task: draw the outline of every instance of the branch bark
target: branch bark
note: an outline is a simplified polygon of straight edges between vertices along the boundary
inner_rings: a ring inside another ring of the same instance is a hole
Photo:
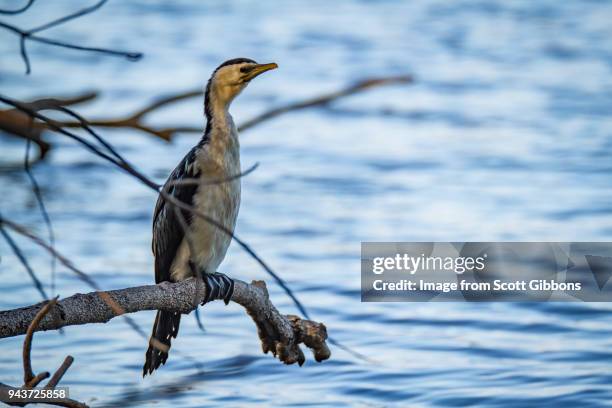
[[[184,313],[190,313],[206,296],[206,285],[198,284],[195,278],[191,278],[177,283],[165,282],[161,284],[135,287],[103,292],[92,292],[85,294],[76,294],[57,302],[35,326],[34,331],[56,330],[66,326],[94,323],[104,323],[123,313],[133,313],[144,310],[163,310]],[[254,281],[250,284],[234,279],[235,285],[231,300],[243,306],[256,324],[264,353],[270,352],[285,364],[303,363],[306,358],[298,345],[303,344],[312,350],[316,361],[322,361],[329,358],[331,354],[326,342],[327,336],[326,327],[321,323],[305,320],[293,315],[282,315],[270,301],[264,281]],[[0,311],[0,339],[25,334],[36,316],[46,303],[44,302],[32,306],[4,311]],[[107,297],[111,298],[116,307],[110,307]]]

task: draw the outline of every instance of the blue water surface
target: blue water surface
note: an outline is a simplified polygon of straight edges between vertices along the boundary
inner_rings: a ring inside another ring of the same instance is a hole
[[[201,87],[219,62],[238,56],[279,63],[280,69],[255,80],[231,108],[238,124],[268,108],[340,88],[361,78],[413,73],[415,84],[380,88],[319,108],[283,116],[247,131],[241,137],[243,168],[259,162],[259,169],[245,178],[237,233],[289,282],[316,320],[324,321],[333,337],[374,360],[365,363],[334,347],[332,359],[321,364],[309,360],[304,367],[286,366],[262,354],[253,323],[239,306],[213,303],[201,310],[207,331],[202,334],[192,316],[184,318],[168,363],[151,378],[140,378],[147,343],[119,318],[105,325],[76,326],[35,336],[33,354],[34,370],[53,370],[68,353],[77,359],[63,381],[74,397],[98,407],[155,406],[301,406],[410,407],[605,406],[612,400],[612,306],[605,303],[502,304],[498,303],[360,303],[360,241],[610,241],[612,232],[612,3],[603,1],[293,1],[112,1],[94,14],[48,31],[48,36],[86,44],[144,52],[141,62],[29,44],[33,73],[25,77],[16,36],[0,31],[0,92],[24,99],[99,90],[101,98],[77,109],[89,118],[121,117],[162,95]],[[58,248],[107,289],[153,283],[150,224],[156,194],[68,140],[49,134],[54,150],[34,168],[55,228]],[[43,235],[47,233],[21,167],[24,141],[0,135],[0,211]],[[182,133],[169,143],[133,130],[100,130],[137,167],[160,183],[199,137]],[[1,244],[1,310],[36,303],[41,298],[8,248]],[[240,247],[233,244],[220,270],[244,280],[267,278],[273,300],[282,312],[297,313],[292,303]],[[154,125],[203,126],[202,101],[196,97],[159,112],[147,119]],[[39,2],[24,16],[0,18],[29,28],[82,7],[82,1]],[[0,380],[14,385],[21,382],[21,337],[0,342]],[[23,240],[18,240],[50,293],[50,258]],[[56,294],[66,296],[91,289],[64,268],[58,267]],[[142,311],[132,317],[148,333],[155,313]]]

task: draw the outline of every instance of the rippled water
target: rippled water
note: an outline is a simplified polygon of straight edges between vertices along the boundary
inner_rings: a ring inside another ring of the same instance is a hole
[[[260,161],[260,167],[243,181],[243,201],[237,230],[292,286],[316,319],[325,322],[332,336],[376,361],[366,364],[335,348],[329,362],[286,367],[260,352],[253,325],[238,306],[211,303],[202,312],[208,332],[201,333],[192,317],[184,318],[168,364],[151,378],[140,379],[146,343],[119,318],[104,326],[70,327],[64,331],[35,335],[34,370],[52,370],[68,352],[77,359],[64,380],[73,396],[99,406],[398,406],[602,406],[612,399],[612,307],[607,304],[432,304],[361,304],[359,293],[359,241],[545,240],[560,241],[610,240],[612,233],[612,43],[612,3],[600,1],[362,2],[224,2],[111,2],[96,14],[49,32],[49,36],[144,52],[146,57],[139,63],[30,45],[34,74],[24,77],[15,37],[0,32],[0,87],[4,93],[23,98],[101,89],[102,99],[79,110],[90,117],[119,116],[163,94],[201,86],[220,61],[239,55],[279,63],[280,69],[254,82],[232,107],[237,123],[271,106],[335,89],[362,77],[414,73],[415,85],[382,88],[318,109],[288,115],[255,128],[242,136],[243,168]],[[48,135],[57,148],[35,170],[56,229],[58,247],[107,289],[153,282],[149,224],[156,196],[129,178],[65,140]],[[161,181],[196,140],[196,135],[182,135],[169,144],[134,131],[102,131],[139,169]],[[21,168],[23,141],[1,136],[0,211],[46,233]],[[0,246],[1,309],[17,307],[41,300],[6,246]],[[20,338],[1,340],[0,380],[15,384],[20,383]],[[152,118],[158,124],[201,125],[201,101],[192,99]],[[268,278],[246,254],[233,245],[221,270],[240,279]],[[15,20],[28,27],[76,8],[78,1],[38,3],[28,15]],[[58,269],[57,292],[63,296],[90,289],[62,268]],[[49,258],[23,242],[34,267],[46,283],[50,283]],[[279,288],[271,287],[272,299],[282,311],[296,311]],[[148,332],[154,313],[134,314],[136,321]]]

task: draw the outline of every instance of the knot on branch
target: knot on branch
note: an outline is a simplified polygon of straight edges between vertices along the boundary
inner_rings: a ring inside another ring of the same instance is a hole
[[[325,324],[303,319],[295,315],[286,315],[287,318],[290,322],[297,337],[298,343],[302,343],[312,350],[315,361],[320,362],[330,358],[331,352],[326,344],[327,334],[327,330]]]
[[[266,353],[270,352],[281,361],[286,364],[293,364],[297,362],[301,367],[305,361],[305,357],[299,345],[303,344],[310,348],[317,363],[330,358],[331,353],[326,343],[327,331],[324,324],[304,319],[294,315],[281,315],[270,301],[265,281],[252,281],[249,286],[257,293],[252,296],[259,301],[249,305],[244,305],[248,313],[256,324],[259,338],[262,344],[262,351]]]

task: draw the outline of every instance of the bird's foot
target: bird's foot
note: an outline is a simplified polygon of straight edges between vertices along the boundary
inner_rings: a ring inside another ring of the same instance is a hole
[[[206,295],[201,305],[204,305],[213,300],[222,299],[227,306],[230,301],[234,291],[234,280],[223,274],[217,272],[213,274],[204,273],[203,278],[206,288]]]

